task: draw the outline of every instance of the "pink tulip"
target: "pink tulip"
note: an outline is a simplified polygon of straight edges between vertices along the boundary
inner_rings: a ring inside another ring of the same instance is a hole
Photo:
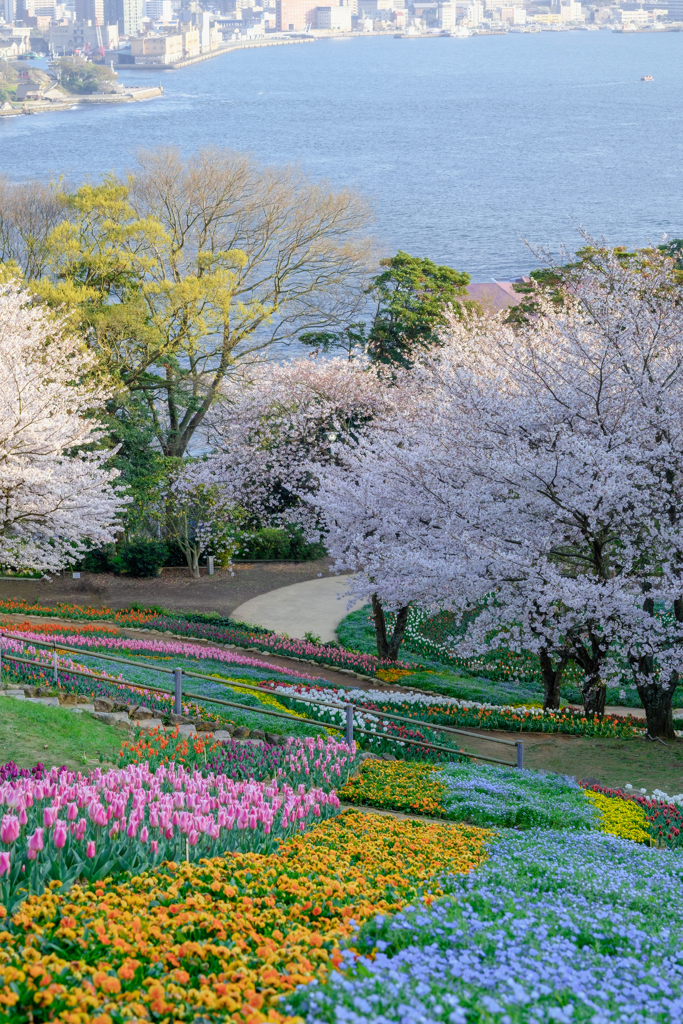
[[[68,808],[67,817],[68,821],[73,821],[77,818],[78,814],[78,809],[76,803],[71,803]]]
[[[0,876],[5,874],[9,874],[10,868],[10,854],[7,852],[0,852]]]
[[[35,832],[29,837],[28,845],[29,855],[32,851],[35,855],[42,850],[44,845],[43,838],[43,828],[36,828]]]
[[[86,846],[86,856],[89,858],[94,858],[96,850],[95,849],[95,841],[89,841]]]
[[[0,838],[4,844],[8,844],[14,842],[19,837],[20,827],[19,819],[13,815],[4,815],[0,829]]]
[[[148,831],[147,826],[143,826],[140,833],[140,838],[141,842],[146,843],[148,839]]]
[[[137,830],[137,825],[135,822],[131,822],[126,830],[128,837],[132,839],[135,838]]]
[[[150,845],[152,854],[153,853],[157,853],[158,851],[158,842],[157,840],[153,840]]]
[[[57,817],[58,811],[55,809],[47,806],[44,810],[44,826],[47,828],[51,827],[54,823]]]
[[[27,823],[27,814],[25,808],[22,807],[19,813],[19,822],[21,826],[25,826]]]
[[[53,840],[54,846],[58,849],[65,847],[67,836],[67,831],[65,823],[58,820],[55,825],[53,833]]]
[[[198,832],[193,829],[189,831],[188,839],[189,845],[193,846],[197,844],[198,840]]]

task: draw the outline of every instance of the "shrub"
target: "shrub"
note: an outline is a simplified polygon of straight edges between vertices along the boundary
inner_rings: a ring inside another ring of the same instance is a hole
[[[243,534],[239,542],[237,557],[244,559],[267,560],[290,560],[303,561],[314,560],[322,557],[326,554],[323,544],[312,544],[307,542],[300,530],[265,527],[251,534]]]
[[[138,577],[149,577],[158,576],[160,568],[165,564],[168,556],[168,547],[163,541],[140,539],[135,541],[122,544],[116,554],[110,559],[111,563],[116,570]]]

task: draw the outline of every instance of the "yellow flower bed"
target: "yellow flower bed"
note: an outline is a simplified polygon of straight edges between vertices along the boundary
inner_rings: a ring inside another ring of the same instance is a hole
[[[337,793],[341,801],[356,804],[399,809],[429,816],[441,816],[444,812],[443,802],[446,790],[440,779],[440,769],[427,764],[413,762],[369,760],[361,763],[359,775],[349,780]]]
[[[634,802],[606,796],[600,793],[587,790],[585,794],[587,799],[595,806],[600,815],[600,831],[640,843],[651,841],[651,837],[646,828],[646,818],[644,809]]]
[[[267,693],[258,693],[253,690],[246,690],[237,686],[231,686],[230,683],[236,683],[236,680],[213,673],[212,678],[218,679],[223,683],[237,695],[242,697],[246,693],[252,696],[261,703],[283,712],[290,716],[301,719],[306,717],[304,714],[291,710],[274,697]],[[245,710],[258,710],[245,704]]]
[[[60,1021],[64,1024],[117,1024],[152,1021],[177,1024],[200,1016],[213,1024],[229,1021],[251,1024],[288,1021],[274,1008],[279,996],[316,978],[323,982],[330,969],[339,962],[339,947],[360,923],[378,913],[391,913],[419,898],[428,903],[443,892],[437,880],[449,872],[468,872],[482,862],[491,832],[473,827],[419,823],[352,811],[322,823],[309,832],[285,843],[276,855],[234,854],[194,864],[170,864],[117,885],[74,886],[65,896],[52,891],[27,899],[0,937],[0,1023],[18,1024],[32,1018],[33,1022]]]
[[[390,669],[379,669],[375,674],[378,679],[386,683],[394,683],[405,676],[409,676],[413,674],[411,670],[395,668]]]

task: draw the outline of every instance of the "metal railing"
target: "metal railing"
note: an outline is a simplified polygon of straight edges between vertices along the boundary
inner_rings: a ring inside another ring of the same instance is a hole
[[[336,712],[345,711],[344,726],[297,715],[297,721],[342,731],[349,745],[353,742],[355,733],[432,750],[441,751],[507,767],[523,768],[524,750],[523,740],[513,741],[484,736],[454,727],[432,723],[375,709],[357,708],[362,714],[425,728],[442,733],[461,735],[482,741],[516,748],[515,763],[403,736],[397,737],[362,728],[354,723],[355,707],[350,701],[344,705],[298,694],[285,698],[316,706],[331,708]],[[59,653],[76,654],[123,665],[173,675],[174,691],[128,680],[122,680],[76,668],[61,668],[62,672],[112,684],[126,685],[143,691],[173,696],[174,713],[182,716],[182,702],[184,698],[247,711],[249,706],[214,697],[191,693],[183,688],[183,676],[215,683],[219,677],[187,671],[181,667],[169,668],[124,658],[85,651],[81,648],[73,648],[55,641],[45,642],[33,640],[20,642],[51,650],[54,682],[59,685]],[[9,654],[0,647],[0,679],[3,660],[35,666],[50,664]],[[228,686],[263,694],[264,688],[230,679]],[[258,713],[291,721],[291,714],[258,707]],[[17,635],[0,631],[0,636],[17,641]]]

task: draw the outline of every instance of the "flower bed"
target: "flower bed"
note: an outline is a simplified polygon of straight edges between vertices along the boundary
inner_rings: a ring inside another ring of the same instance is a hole
[[[120,624],[138,628],[168,631],[184,636],[201,638],[219,643],[257,649],[266,652],[350,670],[363,675],[374,676],[378,669],[415,668],[406,664],[393,662],[371,655],[347,650],[334,646],[311,643],[307,641],[280,636],[263,629],[228,619],[215,619],[208,615],[185,615],[181,613],[161,613],[154,610],[116,610],[105,607],[97,609],[57,603],[52,607],[29,604],[25,601],[0,600],[0,611],[15,613],[21,612],[79,620],[111,619]]]
[[[436,767],[431,765],[367,760],[360,765],[359,773],[338,791],[342,802],[408,811],[479,825],[523,828],[588,829],[598,827],[598,817],[585,798],[585,794],[573,779],[557,775],[542,775],[536,772],[464,763]]]
[[[586,797],[597,810],[600,817],[600,822],[599,826],[601,831],[638,843],[650,842],[650,835],[647,829],[646,817],[643,808],[634,803],[617,800],[597,792],[586,791]]]
[[[529,1024],[535,1022],[622,1024],[671,1024],[683,1017],[683,976],[680,969],[683,928],[680,912],[681,863],[679,854],[655,850],[596,832],[508,831],[495,838],[489,859],[475,871],[458,879],[455,897],[436,901],[428,907],[406,907],[392,918],[379,913],[361,931],[353,946],[366,955],[344,952],[341,973],[332,974],[326,986],[308,986],[286,1002],[284,1007],[312,1024],[365,1024],[369,1022],[428,1022],[432,1024]]]
[[[146,764],[152,770],[172,762],[207,773],[225,775],[233,779],[262,781],[277,778],[292,785],[321,786],[329,790],[344,782],[353,768],[357,752],[356,745],[350,746],[331,737],[303,738],[290,738],[284,746],[259,746],[252,744],[216,741],[211,734],[192,737],[179,736],[177,728],[171,732],[154,728],[140,731],[135,740],[122,743],[119,765]]]
[[[387,732],[398,727],[380,716],[382,711],[419,720],[437,731],[440,724],[460,728],[473,728],[519,732],[543,732],[627,739],[644,732],[642,720],[623,716],[586,717],[582,712],[567,708],[554,712],[546,712],[540,707],[494,705],[443,696],[418,693],[387,693],[383,691],[343,690],[323,683],[305,684],[264,681],[260,685],[273,691],[290,706],[296,705],[296,697],[318,697],[337,704],[337,708],[318,708],[309,704],[307,714],[320,720],[339,723],[343,720],[345,704],[349,702],[362,711],[360,717]]]
[[[638,818],[641,828],[646,829],[649,841],[674,849],[683,848],[683,814],[679,807],[655,796],[649,797],[640,794],[630,793],[620,789],[612,789],[596,785],[588,787],[588,796],[593,800],[601,796],[602,800],[609,798],[613,806],[617,806],[621,800],[639,808],[644,819]]]
[[[0,934],[0,1023],[25,1024],[27,1005],[32,1007],[34,1024],[55,1020],[85,1024],[115,1024],[131,1020],[238,1022],[249,1024],[287,1019],[274,1007],[278,997],[313,979],[324,980],[341,957],[340,947],[365,920],[453,891],[459,875],[481,864],[490,832],[471,828],[422,824],[348,812],[282,844],[277,854],[236,853],[198,863],[171,863],[118,884],[75,886],[66,894],[51,891],[29,899],[6,923],[6,931]]]
[[[167,859],[197,860],[230,850],[272,851],[280,840],[305,827],[305,822],[336,812],[339,802],[335,793],[300,785],[296,792],[286,783],[237,782],[224,774],[207,773],[207,777],[173,762],[151,771],[147,763],[103,772],[97,768],[86,777],[54,768],[44,780],[21,778],[0,784],[0,805],[6,808],[0,828],[3,849],[0,853],[1,902],[9,911],[28,894],[39,893],[53,880],[68,887],[78,877],[95,881],[113,875],[147,869]]]

